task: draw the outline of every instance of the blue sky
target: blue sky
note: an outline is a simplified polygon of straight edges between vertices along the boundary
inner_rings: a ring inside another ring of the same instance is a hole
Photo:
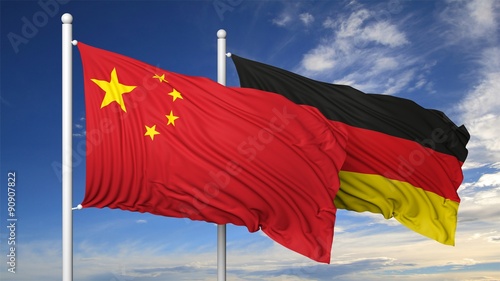
[[[414,233],[392,220],[384,220],[381,216],[338,211],[331,265],[318,264],[275,243],[262,233],[250,233],[243,227],[228,226],[228,280],[500,280],[500,97],[500,1],[248,1],[242,0],[180,1],[1,1],[1,86],[0,253],[0,280],[61,280],[61,186],[59,166],[61,159],[61,17],[65,11],[73,14],[73,39],[135,58],[171,71],[216,79],[216,33],[221,27],[227,30],[227,50],[241,56],[267,63],[324,81],[351,85],[366,92],[390,94],[411,99],[426,107],[442,110],[458,124],[465,123],[472,136],[469,146],[469,156],[464,166],[465,179],[459,190],[461,201],[455,247],[445,246]],[[214,280],[216,276],[216,226],[212,224],[109,209],[87,209],[74,212],[74,280]],[[83,199],[85,180],[85,123],[81,62],[76,47],[74,53],[74,206]],[[17,183],[17,274],[7,273],[7,174],[15,170]],[[232,62],[228,60],[227,85],[238,85],[237,75]]]

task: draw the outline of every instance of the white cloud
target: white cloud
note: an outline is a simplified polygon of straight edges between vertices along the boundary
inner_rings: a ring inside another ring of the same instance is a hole
[[[415,84],[415,86],[411,88],[412,92],[414,90],[419,89],[425,86],[428,82],[425,78],[420,78]]]
[[[488,242],[495,243],[500,243],[500,236],[490,236],[487,238]]]
[[[86,131],[84,130],[80,131],[82,132],[73,133],[73,137],[76,137],[81,138],[86,136]]]
[[[286,5],[283,11],[276,17],[272,19],[272,23],[280,27],[291,28],[303,27],[304,26],[308,27],[313,23],[315,19],[312,14],[308,12],[304,12],[300,13],[300,3],[295,3],[290,5]],[[301,23],[301,25],[297,25],[297,23]]]
[[[291,15],[287,14],[283,13],[285,14],[282,14],[278,17],[273,19],[272,22],[274,24],[283,27],[290,23],[292,20],[292,19]]]
[[[422,68],[424,72],[428,71],[429,65],[420,62],[401,47],[409,43],[406,35],[396,24],[389,21],[389,19],[379,20],[369,10],[357,5],[354,11],[346,15],[339,14],[338,18],[334,19],[328,17],[321,23],[327,34],[316,46],[304,54],[300,66],[296,71],[306,76],[340,84],[348,84],[361,90],[367,92],[390,94],[396,94],[404,88],[415,82],[416,68]],[[419,79],[422,87],[432,85],[420,74]]]
[[[340,84],[349,85],[358,89],[371,93],[375,93],[391,95],[398,93],[410,85],[411,81],[414,81],[415,70],[410,68],[401,70],[395,69],[390,71],[386,70],[382,70],[375,68],[376,69],[355,71],[337,80],[334,80],[333,83]]]
[[[85,121],[85,117],[83,116],[79,118],[78,117],[78,122],[74,124],[75,128],[76,128],[73,132],[73,137],[82,138],[86,136]]]
[[[500,84],[497,82],[500,81],[500,48],[494,47],[482,51],[482,57],[479,61],[479,74],[480,80],[476,86],[468,93],[466,97],[458,107],[462,112],[463,119],[471,135],[471,139],[469,147],[470,153],[469,159],[474,162],[484,163],[485,161],[490,163],[500,161],[500,130],[498,130],[498,124],[500,124],[500,100],[497,95],[500,91]]]
[[[401,71],[398,75],[397,75],[393,77],[389,77],[385,85],[385,89],[384,94],[392,95],[402,91],[405,88],[409,85],[412,80],[414,80],[415,74],[415,70],[413,69],[409,69]]]
[[[494,187],[500,187],[500,172],[496,172],[498,173],[490,174],[483,174],[475,184],[475,186],[480,187],[489,187],[493,186]]]
[[[405,34],[398,30],[396,26],[384,21],[385,22],[378,22],[374,24],[367,26],[362,32],[362,36],[368,41],[372,41],[384,45],[388,46],[393,47],[401,46],[410,43],[406,38]]]
[[[331,18],[329,17],[328,16],[324,22],[323,20],[323,24],[322,24],[324,28],[328,28],[333,29],[336,27],[336,22]]]
[[[304,25],[309,26],[314,20],[314,18],[312,14],[308,13],[303,13],[299,15],[299,19],[303,22]]]
[[[500,9],[500,2],[495,0],[458,0],[454,1],[448,1],[446,7],[439,15],[441,21],[445,24],[446,28],[440,31],[440,34],[447,40],[449,45],[461,44],[464,40],[468,40],[466,45],[462,45],[461,48],[474,48],[486,42],[495,43],[498,39],[498,33]]]
[[[460,35],[459,39],[468,38],[478,38],[491,36],[494,32],[498,25],[497,19],[498,15],[498,9],[499,5],[498,1],[492,0],[479,0],[469,1],[461,0],[463,1],[450,2],[448,8],[443,13],[443,19],[450,24],[456,26],[454,35]]]
[[[487,164],[482,162],[475,162],[472,160],[468,160],[463,164],[462,169],[463,170],[468,170],[481,168],[487,166]],[[470,146],[469,147],[470,149]]]
[[[491,234],[491,229],[499,229],[498,217],[500,214],[500,171],[482,174],[478,179],[472,182],[463,183],[459,191],[459,196],[462,198],[459,210],[459,221],[466,222],[480,222],[482,223],[481,227],[487,230],[482,233]],[[478,238],[479,232],[475,232],[472,237]]]
[[[338,38],[347,38],[356,36],[363,32],[363,26],[366,20],[370,18],[369,10],[364,9],[360,9],[350,14],[348,20],[342,20],[337,24],[339,25],[338,32]]]
[[[498,96],[500,89],[500,52],[498,35],[500,14],[500,1],[489,0],[479,1],[480,0],[470,1],[458,0],[460,1],[448,1],[446,7],[440,15],[440,19],[445,23],[445,36],[452,48],[456,50],[469,50],[467,59],[471,61],[474,66],[466,76],[467,80],[474,81],[463,100],[458,106],[462,119],[472,136],[468,145],[469,155],[464,168],[485,166],[491,163],[500,161],[500,132],[497,128],[500,121],[500,100]]]
[[[310,71],[323,71],[328,70],[333,68],[336,64],[334,59],[335,55],[335,49],[328,46],[322,45],[317,48],[304,55],[302,63],[305,68]]]
[[[392,70],[397,69],[397,68],[399,65],[398,61],[394,58],[392,57],[379,57],[381,58],[377,58],[373,67],[373,70],[376,72],[384,71],[388,70]]]
[[[495,7],[497,1],[493,0],[478,0],[474,1],[468,1],[467,6],[468,9],[473,22],[475,23],[475,30],[483,34],[487,34],[495,29],[497,25],[497,21],[495,13]]]
[[[409,43],[404,33],[400,31],[396,25],[386,21],[378,21],[373,18],[367,9],[359,9],[359,10],[352,12],[347,19],[341,19],[337,22],[332,20],[331,18],[327,18],[323,23],[323,27],[332,29],[337,32],[336,36],[338,40],[344,38],[353,40],[360,40],[365,42],[372,42],[391,47],[401,46]]]

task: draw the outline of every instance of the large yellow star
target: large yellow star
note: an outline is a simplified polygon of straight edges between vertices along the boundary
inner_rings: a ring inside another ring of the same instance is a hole
[[[183,99],[183,98],[180,92],[179,93],[176,89],[172,89],[172,92],[171,92],[167,94],[173,97],[173,101],[175,102],[177,98]]]
[[[173,111],[170,111],[169,115],[164,115],[167,117],[168,121],[167,125],[173,124],[171,125],[175,126],[175,120],[179,118],[180,118],[180,117],[173,115]]]
[[[154,140],[154,136],[158,134],[160,134],[160,133],[156,131],[156,125],[151,126],[153,127],[144,126],[146,127],[146,132],[144,136],[150,136],[151,140]]]
[[[165,82],[169,83],[168,82],[165,78],[165,74],[162,74],[161,76],[157,74],[156,74],[151,78],[155,78],[157,79],[161,82]]]
[[[117,102],[121,107],[122,110],[126,112],[126,107],[122,95],[130,92],[136,88],[136,86],[130,86],[122,84],[119,82],[116,70],[114,67],[111,73],[111,78],[109,82],[104,80],[90,79],[99,86],[106,93],[101,105],[101,109],[106,106],[113,102]]]

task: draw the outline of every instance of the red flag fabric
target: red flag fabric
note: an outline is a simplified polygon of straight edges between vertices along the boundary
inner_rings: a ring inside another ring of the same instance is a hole
[[[319,262],[329,263],[336,209],[333,202],[339,187],[338,171],[345,160],[345,132],[334,126],[314,107],[296,105],[282,96],[253,89],[228,88],[206,78],[186,76],[163,70],[125,56],[78,43],[83,64],[86,108],[87,166],[86,189],[83,207],[110,208],[149,213],[172,217],[182,217],[221,224],[230,223],[247,227],[250,233],[261,229],[272,239],[286,247]]]

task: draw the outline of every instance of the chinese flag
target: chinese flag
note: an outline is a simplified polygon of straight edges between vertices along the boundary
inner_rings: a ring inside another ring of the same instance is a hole
[[[329,263],[336,209],[333,202],[339,187],[338,172],[344,161],[345,133],[330,123],[317,109],[309,106],[300,106],[279,95],[252,89],[228,88],[206,78],[186,76],[163,70],[125,56],[77,43],[83,61],[87,130],[87,163],[86,189],[83,207],[110,208],[149,213],[172,217],[182,217],[221,224],[230,223],[247,227],[250,232],[262,230],[272,239],[286,247],[319,262]]]

